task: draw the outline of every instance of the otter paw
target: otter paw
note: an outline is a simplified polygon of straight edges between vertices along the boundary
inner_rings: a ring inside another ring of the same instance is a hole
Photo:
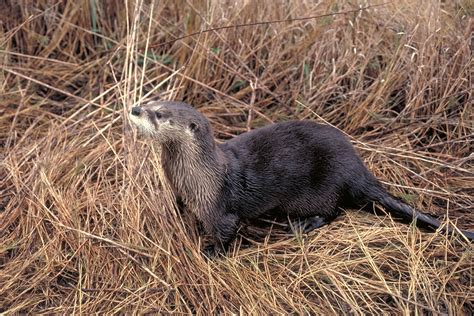
[[[318,216],[313,216],[305,219],[293,221],[288,227],[286,232],[296,234],[301,233],[306,234],[310,232],[315,229],[319,228],[327,224],[329,222],[326,218]]]
[[[213,244],[209,244],[204,247],[202,251],[206,258],[207,257],[209,259],[216,257],[221,254],[219,247],[215,247],[217,246]]]

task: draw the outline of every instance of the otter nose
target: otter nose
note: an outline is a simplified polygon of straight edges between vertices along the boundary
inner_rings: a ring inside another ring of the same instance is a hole
[[[132,107],[131,112],[132,115],[136,116],[140,115],[141,111],[141,108],[139,107]]]

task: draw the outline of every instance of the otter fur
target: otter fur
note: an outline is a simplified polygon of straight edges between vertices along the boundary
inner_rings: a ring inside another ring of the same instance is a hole
[[[351,144],[341,132],[335,128],[310,121],[290,121],[274,124],[244,133],[222,144],[216,144],[211,126],[207,118],[191,106],[182,102],[156,101],[140,107],[133,107],[130,113],[130,120],[142,134],[146,135],[162,147],[162,164],[166,176],[177,195],[181,198],[186,208],[193,212],[202,223],[205,230],[212,238],[212,242],[206,249],[209,254],[220,252],[234,239],[240,221],[259,217],[270,214],[284,214],[291,217],[306,219],[305,231],[327,224],[340,213],[340,207],[362,207],[370,202],[377,202],[395,216],[409,221],[416,220],[417,225],[438,229],[441,223],[434,218],[418,211],[388,193],[364,165]],[[462,232],[469,239],[474,240],[474,232]]]

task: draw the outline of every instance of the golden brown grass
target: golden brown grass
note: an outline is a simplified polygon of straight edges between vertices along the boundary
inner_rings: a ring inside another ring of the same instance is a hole
[[[177,41],[173,39],[201,30],[262,21],[290,19],[356,9],[367,1],[183,1],[24,1],[8,0],[0,5],[0,147],[0,313],[68,313],[117,312],[278,314],[283,313],[337,314],[426,313],[473,314],[473,245],[459,237],[421,231],[387,218],[350,210],[333,223],[306,236],[286,235],[281,228],[282,223],[244,227],[226,258],[205,262],[199,251],[201,243],[192,215],[178,213],[161,183],[156,151],[133,134],[124,115],[133,103],[156,97],[181,100],[194,104],[210,118],[217,138],[222,140],[270,122],[293,118],[325,121],[349,133],[370,169],[397,195],[424,210],[466,229],[474,230],[473,126],[473,65],[472,56],[473,8],[469,1],[404,0],[360,12],[205,32]]]

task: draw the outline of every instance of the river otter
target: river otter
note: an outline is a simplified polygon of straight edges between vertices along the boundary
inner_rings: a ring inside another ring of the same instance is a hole
[[[235,236],[239,222],[244,219],[252,219],[273,212],[307,220],[303,231],[307,232],[328,223],[340,213],[339,207],[362,207],[369,202],[378,202],[391,213],[406,220],[416,220],[417,224],[435,229],[440,227],[439,220],[417,211],[389,194],[363,164],[352,145],[340,131],[330,126],[308,121],[289,121],[268,126],[245,133],[219,145],[215,143],[210,123],[205,116],[189,105],[180,102],[156,101],[140,107],[132,107],[130,114],[131,121],[141,133],[149,137],[162,146],[162,166],[169,182],[186,207],[198,217],[207,233],[212,236],[212,243],[206,248],[207,254],[221,253]],[[474,232],[462,232],[466,237],[473,240]]]

